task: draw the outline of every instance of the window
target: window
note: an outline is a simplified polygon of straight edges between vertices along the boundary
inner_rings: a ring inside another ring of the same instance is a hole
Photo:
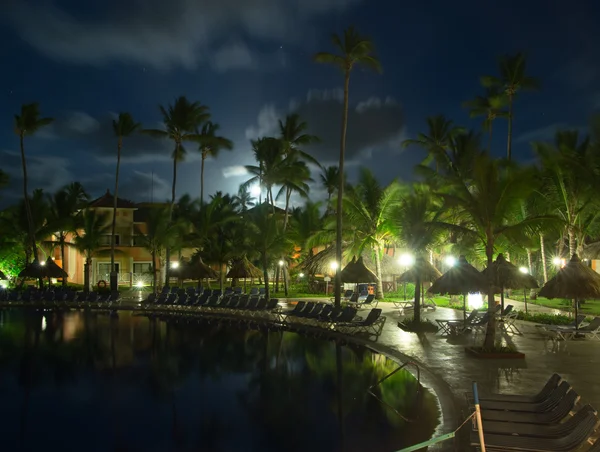
[[[151,273],[152,269],[150,263],[134,263],[133,266],[133,274]]]
[[[106,234],[101,237],[100,244],[103,246],[110,246],[111,244],[111,236],[110,234]],[[115,235],[115,245],[118,246],[120,245],[120,235],[116,234]]]
[[[144,244],[144,235],[136,235],[134,236],[133,237],[133,245],[136,246],[143,246]]]

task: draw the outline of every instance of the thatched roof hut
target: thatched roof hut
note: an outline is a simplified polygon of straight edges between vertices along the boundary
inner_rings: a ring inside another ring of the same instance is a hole
[[[49,256],[44,266],[43,271],[46,277],[51,278],[64,278],[69,276],[66,271],[56,264],[54,260]]]
[[[502,253],[500,253],[492,264],[492,265],[480,272],[487,278],[492,278],[495,292],[500,294],[505,289],[530,289],[539,287],[537,281],[530,274],[521,272],[518,267],[505,259]]]
[[[580,261],[578,256],[574,254],[571,259],[558,273],[543,286],[539,293],[540,296],[548,298],[581,299],[589,298],[596,299],[600,299],[600,275],[592,269]]]
[[[43,267],[37,259],[32,262],[27,264],[25,268],[19,273],[18,278],[41,278],[45,277],[44,271]]]
[[[245,278],[259,278],[263,276],[263,272],[258,268],[251,263],[246,257],[233,262],[232,266],[226,276],[228,278],[236,278],[240,279]]]
[[[457,263],[432,284],[428,291],[432,293],[454,295],[459,295],[468,293],[485,291],[487,288],[487,280],[478,270],[467,262],[464,256],[460,256]]]
[[[401,283],[415,282],[417,279],[417,274],[422,282],[430,282],[434,281],[442,276],[441,272],[439,270],[429,263],[429,261],[422,256],[417,256],[414,265],[407,271],[400,275],[397,281]]]
[[[199,280],[207,278],[214,279],[218,278],[218,273],[199,259],[194,262],[182,262],[178,269],[173,269],[173,275],[185,279]]]
[[[376,282],[378,279],[376,275],[369,269],[365,265],[361,256],[355,261],[354,256],[352,261],[346,265],[346,266],[341,272],[341,276],[342,282],[347,283],[369,283]]]

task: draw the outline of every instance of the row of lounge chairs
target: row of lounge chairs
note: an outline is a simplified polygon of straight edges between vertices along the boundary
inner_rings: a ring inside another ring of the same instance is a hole
[[[584,449],[586,443],[590,442],[595,430],[600,424],[596,410],[590,405],[581,406],[573,415],[572,411],[579,401],[580,397],[558,374],[553,374],[538,394],[483,394],[479,397],[485,446],[488,451],[517,451],[540,452],[584,450],[596,452],[600,450],[600,440],[588,449]],[[474,423],[471,439],[471,445],[478,447],[480,443],[476,424]],[[468,401],[472,402],[471,394],[467,394]]]
[[[182,290],[190,296],[195,295],[201,295],[207,291],[213,295],[242,295],[243,291],[241,287],[229,287],[225,289],[224,293],[219,289],[205,289],[201,286],[197,287],[189,287],[182,289],[176,286],[164,286],[161,290],[160,295],[168,295],[172,293],[179,294]],[[250,296],[259,295],[265,295],[266,291],[264,287],[259,288],[253,287],[249,293]]]
[[[490,315],[488,311],[481,311],[474,309],[466,319],[437,319],[436,321],[442,334],[451,335],[456,335],[468,332],[473,332],[477,334],[485,331]],[[513,309],[513,305],[507,305],[503,311],[501,306],[497,305],[495,309],[495,314],[499,327],[507,333],[522,334],[515,323],[517,316],[517,312]]]
[[[69,288],[55,287],[41,289],[29,288],[23,291],[15,290],[0,290],[0,302],[5,302],[9,304],[22,305],[34,305],[45,306],[49,305],[56,306],[77,306],[81,307],[91,303],[98,303],[100,306],[104,304],[111,304],[118,301],[118,297],[114,299],[109,292],[100,293],[98,292],[79,292]]]
[[[595,317],[589,324],[585,322],[585,315],[578,315],[570,325],[538,325],[539,330],[545,335],[557,340],[569,340],[582,337],[600,340],[600,317]]]

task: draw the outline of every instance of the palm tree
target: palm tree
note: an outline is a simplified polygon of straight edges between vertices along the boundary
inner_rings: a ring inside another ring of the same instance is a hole
[[[553,144],[542,142],[533,143],[533,148],[541,164],[542,178],[542,186],[540,190],[548,200],[550,208],[554,208],[565,224],[569,241],[569,255],[575,254],[583,248],[583,238],[578,242],[576,238],[586,236],[581,227],[591,226],[593,222],[588,218],[590,214],[595,214],[598,210],[597,192],[600,188],[599,179],[600,160],[588,136],[580,140],[579,131],[557,131]]]
[[[252,141],[253,151],[258,165],[249,165],[245,166],[246,170],[252,177],[240,186],[245,189],[255,184],[266,187],[267,203],[271,203],[273,211],[274,212],[275,205],[272,188],[282,180],[281,174],[283,155],[283,148],[281,140],[271,137],[266,137]]]
[[[28,222],[29,237],[32,248],[32,254],[35,260],[38,258],[38,254],[34,229],[34,223],[28,195],[28,179],[27,168],[24,145],[24,140],[25,136],[30,136],[35,134],[39,129],[52,123],[54,118],[45,117],[45,118],[40,117],[39,104],[37,103],[28,104],[22,105],[20,114],[15,116],[15,120],[14,129],[20,140],[20,145],[23,180],[23,188],[25,208],[27,216]]]
[[[440,208],[440,204],[434,195],[423,187],[416,186],[414,191],[402,197],[401,201],[393,211],[391,217],[395,228],[398,232],[397,236],[401,244],[407,249],[413,252],[415,256],[424,255],[426,250],[438,243],[443,229],[441,219],[444,212]],[[415,301],[414,318],[416,322],[421,322],[421,288],[422,282],[419,275],[416,271],[415,292]]]
[[[351,254],[360,255],[366,249],[371,250],[375,258],[377,282],[376,299],[383,299],[382,269],[381,260],[385,244],[391,242],[396,235],[394,224],[391,220],[392,213],[399,203],[402,188],[398,182],[394,181],[384,188],[380,186],[374,175],[367,169],[363,167],[361,171],[357,185],[347,192],[343,204],[343,212],[348,223],[349,247]]]
[[[254,200],[257,199],[253,197],[248,189],[241,187],[239,187],[237,195],[235,196],[236,202],[239,206],[240,210],[242,213],[247,211],[249,207],[255,206]]]
[[[330,166],[322,168],[322,172],[320,175],[321,181],[323,186],[327,192],[328,198],[328,204],[327,208],[329,209],[329,205],[331,201],[332,196],[336,191],[339,185],[339,168],[336,166]]]
[[[470,117],[475,117],[484,116],[483,129],[488,132],[489,141],[488,148],[488,152],[491,152],[492,139],[493,133],[493,122],[498,118],[504,118],[508,117],[508,113],[505,109],[508,100],[505,94],[501,92],[499,92],[497,88],[488,88],[485,96],[478,96],[474,99],[463,103],[463,106],[469,109]]]
[[[454,126],[452,121],[448,119],[443,115],[432,116],[427,118],[428,130],[428,134],[419,133],[416,139],[412,139],[404,140],[402,144],[404,148],[410,145],[417,145],[428,151],[428,158],[434,160],[436,164],[436,171],[439,171],[440,165],[445,168],[449,166],[447,155],[447,151],[450,147],[453,138],[457,136],[464,129]]]
[[[163,258],[163,254],[168,246],[172,234],[171,221],[169,220],[168,209],[164,207],[154,207],[149,210],[147,219],[145,225],[145,230],[138,231],[141,245],[150,252],[152,261],[153,283],[153,289],[156,293],[157,287],[157,269],[162,268]]]
[[[173,162],[172,195],[169,213],[169,219],[172,219],[173,211],[176,200],[177,163],[184,160],[186,152],[183,143],[187,141],[192,141],[199,142],[200,137],[196,130],[211,117],[207,107],[197,102],[190,102],[186,97],[182,96],[175,100],[173,104],[167,107],[159,106],[163,118],[164,130],[156,129],[146,129],[141,132],[159,138],[166,138],[171,140],[176,144],[172,154]],[[165,284],[168,285],[170,274],[170,249],[167,248]]]
[[[291,220],[291,227],[289,235],[295,246],[299,246],[301,250],[301,254],[305,257],[312,255],[312,247],[308,245],[311,238],[319,231],[323,228],[323,222],[320,211],[320,203],[314,203],[307,200],[303,207],[297,207],[292,211]]]
[[[342,214],[344,170],[344,161],[346,142],[346,135],[348,123],[349,86],[351,70],[356,66],[363,66],[371,68],[377,71],[381,71],[381,65],[377,58],[373,56],[373,45],[370,40],[360,35],[354,27],[349,27],[344,32],[343,38],[337,35],[332,35],[332,42],[338,53],[319,52],[314,56],[315,62],[331,64],[338,67],[344,73],[344,94],[342,118],[342,126],[340,144],[338,194],[336,218],[336,260],[338,264],[335,281],[335,302],[338,307],[341,302],[341,271],[342,247]]]
[[[84,275],[84,291],[88,292],[90,289],[90,267],[92,263],[92,258],[97,250],[102,247],[102,242],[103,238],[110,230],[108,213],[100,213],[91,209],[82,212],[82,230],[78,231],[75,240],[75,247],[85,256]]]
[[[484,247],[488,266],[492,265],[495,246],[500,238],[514,238],[539,229],[542,224],[553,218],[549,216],[530,217],[514,223],[515,213],[520,207],[521,200],[526,198],[532,194],[535,186],[535,170],[531,168],[518,169],[513,165],[510,171],[506,171],[509,161],[492,159],[487,152],[481,152],[474,157],[471,178],[462,178],[452,173],[444,179],[446,190],[438,194],[446,201],[443,210],[453,210],[459,220],[458,224],[446,222],[445,226],[450,230],[476,237]],[[488,294],[488,310],[490,315],[484,344],[485,348],[494,348],[496,325],[494,317],[495,303],[493,283],[490,279]]]
[[[539,80],[526,74],[526,61],[524,53],[518,53],[514,55],[505,55],[500,58],[499,63],[499,77],[493,76],[485,76],[481,77],[481,82],[484,87],[491,87],[503,90],[506,95],[508,102],[508,128],[507,151],[507,158],[510,162],[512,155],[512,136],[513,106],[514,98],[520,90],[531,90],[538,89],[540,84]]]
[[[57,191],[53,196],[49,197],[49,212],[45,229],[45,236],[52,234],[56,237],[56,242],[60,247],[62,267],[65,268],[65,250],[68,243],[67,238],[68,234],[74,233],[82,227],[80,211],[85,205],[89,198],[82,185],[78,182],[73,182]],[[63,286],[67,286],[67,276],[61,280]]]
[[[234,147],[232,141],[216,134],[220,126],[214,122],[207,121],[202,127],[201,131],[196,133],[199,135],[199,150],[201,154],[201,176],[200,199],[203,203],[204,183],[204,171],[205,161],[207,157],[216,158],[221,150],[224,149],[230,150]]]
[[[113,201],[113,212],[111,230],[111,241],[110,264],[111,271],[110,284],[111,291],[118,291],[118,282],[115,270],[115,238],[119,180],[119,174],[121,157],[121,153],[124,137],[128,137],[141,128],[141,124],[135,122],[130,113],[121,112],[116,120],[112,120],[113,129],[114,133],[117,138],[117,159],[115,179],[115,187]]]

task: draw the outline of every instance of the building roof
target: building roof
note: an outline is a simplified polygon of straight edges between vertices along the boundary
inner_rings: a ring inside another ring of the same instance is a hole
[[[114,197],[107,188],[106,193],[102,196],[90,202],[88,207],[95,208],[114,208]],[[133,202],[121,198],[117,198],[117,208],[132,209],[136,209],[137,207]]]
[[[260,206],[264,206],[267,205],[270,212],[272,212],[273,208],[274,207],[275,213],[281,214],[285,214],[285,209],[279,208],[281,207],[274,206],[269,202],[268,203],[265,199],[262,204],[258,204],[255,206],[251,208],[247,209],[247,212],[251,212],[258,209]]]

